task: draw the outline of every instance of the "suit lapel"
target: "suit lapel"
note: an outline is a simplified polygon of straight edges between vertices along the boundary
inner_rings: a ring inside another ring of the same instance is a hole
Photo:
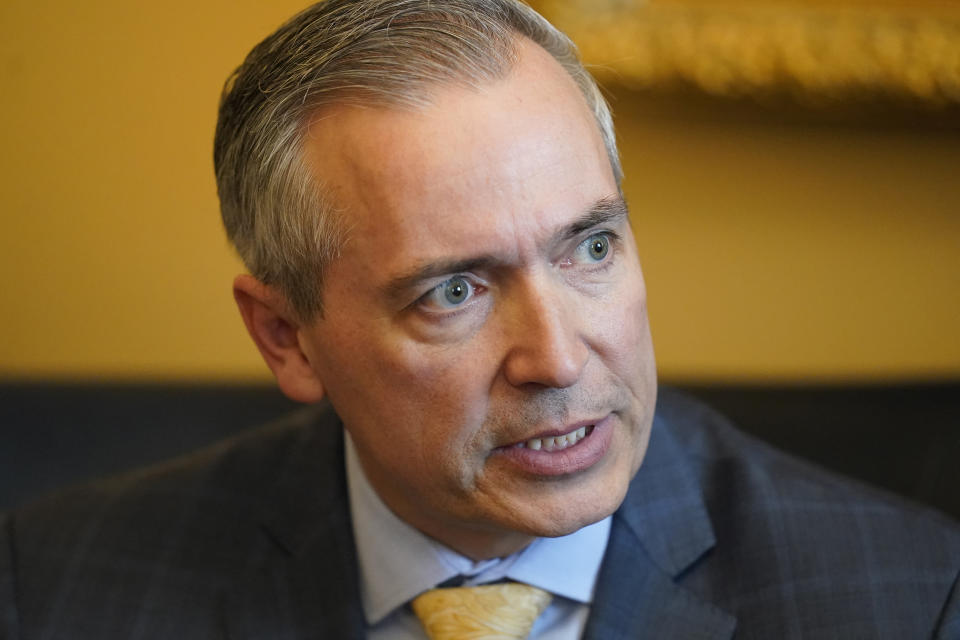
[[[301,440],[282,464],[282,478],[262,496],[264,514],[262,559],[241,576],[224,598],[224,623],[228,637],[234,640],[252,639],[303,640],[323,638],[364,638],[364,625],[346,487],[341,424],[329,409],[318,420],[315,415],[302,428]],[[660,418],[656,419],[644,463],[635,477],[623,505],[614,516],[611,532],[584,638],[600,640],[655,638],[719,640],[731,638],[737,619],[678,584],[676,579],[712,548],[715,542],[712,528],[694,472],[684,452]]]
[[[685,454],[664,423],[658,417],[654,422],[650,443],[643,463],[632,483],[624,503],[614,516],[609,541],[584,637],[589,639],[608,640],[633,638],[726,639],[732,636],[737,619],[677,583],[676,579],[714,546],[715,539],[699,486]]]
[[[323,638],[364,638],[364,622],[361,608],[354,546],[348,507],[343,455],[342,426],[329,409],[320,420],[303,428],[302,440],[284,463],[281,480],[264,497],[265,516],[263,526],[265,541],[262,561],[242,577],[224,601],[224,622],[231,639],[273,638],[279,640],[303,640]]]

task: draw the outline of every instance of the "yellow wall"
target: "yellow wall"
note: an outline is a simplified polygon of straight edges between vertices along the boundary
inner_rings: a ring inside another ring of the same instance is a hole
[[[5,78],[0,110],[0,270],[0,377],[262,379],[267,375],[233,308],[229,282],[240,267],[227,246],[218,220],[210,148],[220,84],[250,46],[302,5],[296,2],[251,0],[149,3],[5,0],[0,6],[0,77]],[[662,373],[673,378],[773,380],[960,377],[960,178],[960,135],[873,125],[857,127],[776,121],[757,123],[750,116],[719,117],[708,109],[681,109],[623,94],[617,100],[631,202],[651,295],[651,312]]]
[[[4,35],[0,40],[0,66],[5,84],[0,106],[2,140],[0,206],[6,231],[0,238],[0,266],[2,273],[0,367],[7,376],[253,377],[266,374],[232,307],[230,280],[240,267],[226,245],[219,221],[212,171],[211,146],[219,92],[223,81],[254,43],[302,6],[300,2],[248,0],[172,1],[156,3],[103,0],[92,2],[5,0],[0,6]]]
[[[765,380],[887,380],[960,378],[960,132],[893,124],[891,115],[880,125],[825,124],[821,113],[792,122],[757,109],[733,110],[705,100],[696,108],[667,100],[653,104],[621,95],[615,106],[622,117],[626,184],[650,292],[651,317],[661,374],[670,378]]]

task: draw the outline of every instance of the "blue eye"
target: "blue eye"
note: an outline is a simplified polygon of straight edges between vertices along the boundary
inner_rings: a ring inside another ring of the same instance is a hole
[[[458,305],[463,302],[469,297],[471,290],[469,283],[459,276],[451,279],[442,284],[444,297],[447,302],[452,305]]]
[[[463,276],[455,276],[439,284],[426,294],[422,300],[424,305],[438,307],[442,309],[453,309],[461,306],[473,296],[475,292],[474,286]]]
[[[584,241],[578,248],[578,253],[584,254],[590,261],[596,262],[600,262],[606,258],[610,249],[610,238],[605,234],[595,234]]]

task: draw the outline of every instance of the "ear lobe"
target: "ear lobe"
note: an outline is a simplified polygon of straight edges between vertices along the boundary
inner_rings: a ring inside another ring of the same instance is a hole
[[[311,403],[321,400],[324,395],[323,386],[301,348],[298,338],[299,324],[290,311],[282,294],[250,275],[243,274],[236,277],[233,284],[234,297],[247,329],[266,363],[275,376],[282,392],[295,401]]]

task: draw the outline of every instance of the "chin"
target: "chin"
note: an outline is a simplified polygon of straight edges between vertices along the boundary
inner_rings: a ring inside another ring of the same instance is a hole
[[[622,502],[626,492],[625,487],[622,491],[618,491],[615,495],[607,495],[603,501],[596,501],[596,495],[592,494],[585,500],[574,506],[562,505],[545,512],[541,512],[531,517],[529,528],[524,528],[524,533],[540,537],[560,537],[571,534],[582,528],[595,523],[609,516],[617,510]]]
[[[554,538],[569,535],[585,527],[600,521],[613,513],[617,508],[600,511],[577,518],[571,519],[554,520],[541,525],[535,535],[538,537],[547,537]]]

